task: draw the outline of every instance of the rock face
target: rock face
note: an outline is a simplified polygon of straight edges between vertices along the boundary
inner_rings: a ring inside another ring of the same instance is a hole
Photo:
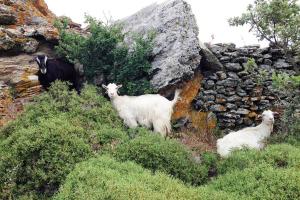
[[[43,0],[33,0],[29,1],[17,0],[0,0],[0,84],[0,127],[10,120],[15,118],[17,114],[23,109],[23,105],[32,99],[32,97],[40,93],[41,91],[41,87],[35,75],[38,69],[38,67],[33,59],[36,54],[44,53],[54,57],[53,45],[58,41],[58,33],[52,24],[55,18],[54,14],[48,10],[47,6]]]
[[[152,63],[152,72],[153,76],[151,80],[151,84],[158,89],[164,88],[166,86],[175,84],[184,79],[191,78],[194,74],[195,69],[199,66],[201,58],[199,51],[201,50],[197,36],[198,36],[198,28],[194,16],[191,11],[191,7],[184,0],[173,0],[175,1],[170,1],[160,4],[154,4],[143,9],[130,17],[121,20],[121,22],[124,26],[124,32],[135,32],[145,36],[150,32],[155,32],[156,34],[153,52],[154,59]],[[130,36],[126,39],[130,44]]]

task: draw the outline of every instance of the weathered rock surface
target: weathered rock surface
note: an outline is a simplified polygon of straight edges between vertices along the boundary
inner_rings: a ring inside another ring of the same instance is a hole
[[[43,0],[34,0],[30,1],[16,0],[0,0],[0,86],[0,127],[10,120],[15,118],[19,112],[23,109],[23,105],[31,100],[33,96],[38,95],[41,91],[41,87],[35,75],[38,69],[38,65],[33,61],[34,55],[44,53],[53,56],[53,43],[56,43],[58,39],[58,31],[53,27],[52,23],[55,17],[53,13],[48,10],[47,6]]]
[[[160,89],[166,86],[171,85],[188,78],[191,78],[194,74],[195,69],[199,66],[201,58],[199,53],[200,49],[198,38],[198,28],[193,14],[192,14],[190,5],[182,0],[175,0],[171,1],[167,1],[161,4],[154,4],[145,8],[133,15],[120,21],[124,24],[124,32],[134,32],[139,33],[145,36],[150,32],[154,31],[156,34],[153,52],[154,59],[152,65],[153,78],[151,79],[151,83],[155,88]],[[126,39],[130,44],[130,36]]]
[[[207,45],[211,52],[213,52],[218,59],[225,67],[220,71],[205,74],[201,82],[201,89],[194,99],[192,107],[196,110],[200,111],[211,111],[215,113],[218,119],[219,126],[224,129],[237,129],[245,126],[254,125],[256,122],[256,118],[263,110],[273,108],[275,105],[278,98],[284,99],[286,97],[278,91],[273,90],[271,78],[273,72],[282,72],[293,75],[297,72],[292,70],[292,64],[287,61],[282,51],[271,47],[267,48],[260,48],[256,45],[252,46],[248,46],[240,48],[236,48],[234,44],[216,44],[214,45]],[[266,76],[264,81],[261,84],[256,77],[258,71],[248,71],[244,68],[249,58],[254,58],[256,65],[258,69],[266,70]]]

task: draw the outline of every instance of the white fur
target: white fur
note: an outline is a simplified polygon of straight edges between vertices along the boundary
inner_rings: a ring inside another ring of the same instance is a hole
[[[47,61],[48,57],[46,55],[45,58],[44,62],[45,66],[47,65]]]
[[[36,57],[36,61],[40,64],[40,61],[38,57]]]
[[[227,157],[233,149],[240,149],[244,147],[256,149],[261,149],[264,147],[263,140],[270,136],[271,132],[273,131],[274,117],[273,112],[269,110],[262,112],[262,122],[258,126],[245,128],[241,130],[234,132],[232,132],[222,138],[217,140],[217,151],[220,155],[222,157]]]
[[[155,132],[159,132],[164,137],[171,132],[171,126],[170,122],[174,104],[176,103],[179,97],[179,90],[176,90],[174,98],[172,101],[170,101],[164,97],[158,94],[149,94],[138,96],[118,96],[118,89],[122,86],[111,83],[106,86],[102,85],[106,90],[114,107],[117,111],[119,115],[124,121],[124,122],[128,127],[132,128],[136,127],[140,125],[150,128],[153,126]]]

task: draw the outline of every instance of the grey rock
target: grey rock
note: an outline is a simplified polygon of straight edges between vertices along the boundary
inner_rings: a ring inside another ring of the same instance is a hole
[[[22,50],[27,53],[32,53],[36,52],[39,45],[39,42],[36,40],[32,38],[28,38],[26,43],[22,44]]]
[[[288,69],[293,68],[291,67],[293,66],[288,63],[283,59],[278,59],[274,64],[273,66],[277,69]]]
[[[218,80],[218,77],[215,73],[213,74],[209,76],[208,75],[208,79],[214,80],[214,81]]]
[[[249,74],[247,71],[240,71],[242,72],[238,72],[238,76],[241,77],[243,77]]]
[[[238,55],[238,53],[236,52],[224,52],[223,55],[232,59],[237,57]]]
[[[226,111],[226,107],[222,105],[218,104],[210,106],[210,109],[208,110],[215,112],[225,112]]]
[[[222,80],[223,80],[227,78],[227,76],[225,72],[223,71],[217,71],[216,73],[221,81]]]
[[[238,51],[238,55],[242,56],[246,56],[250,53],[249,52],[248,48],[240,48],[236,51]]]
[[[203,100],[206,101],[214,101],[215,100],[215,96],[211,95],[207,95],[203,97]]]
[[[233,62],[238,63],[243,63],[247,62],[249,58],[244,56],[242,57],[238,57],[234,59],[233,58]]]
[[[228,56],[222,56],[219,60],[221,61],[219,62],[226,63],[230,61],[230,57]]]
[[[167,1],[161,4],[153,4],[130,16],[117,22],[123,24],[123,32],[125,33],[132,32],[141,34],[145,37],[150,32],[156,32],[156,36],[154,40],[153,58],[151,69],[153,73],[153,77],[151,81],[152,86],[157,89],[180,82],[184,78],[189,78],[193,76],[195,69],[199,66],[201,58],[199,51],[201,50],[198,38],[198,29],[196,21],[189,4],[182,0],[174,0],[172,1]],[[129,34],[125,39],[129,45],[132,43],[132,38]]]
[[[17,16],[15,11],[14,11],[9,7],[3,4],[0,4],[0,24],[3,25],[14,25],[17,21]]]
[[[229,102],[236,102],[241,100],[242,98],[236,95],[234,95],[227,98],[228,103]]]
[[[266,54],[262,57],[265,59],[272,59],[272,55],[270,54]]]
[[[222,86],[217,86],[217,87],[216,91],[220,94],[226,94],[226,91],[224,87]]]
[[[272,65],[272,60],[268,59],[264,59],[263,63],[266,65]]]
[[[233,79],[238,80],[239,80],[239,76],[234,72],[228,72],[228,76]]]
[[[216,83],[212,80],[207,80],[204,84],[204,88],[206,89],[210,89],[214,88],[215,84]]]
[[[203,101],[199,99],[195,100],[194,100],[193,104],[193,108],[198,111],[202,109],[203,111],[207,111],[207,109],[203,110],[204,105],[204,101]]]
[[[231,103],[227,103],[226,106],[228,109],[233,110],[231,109],[236,109],[238,107],[236,105]]]
[[[236,112],[237,114],[246,115],[250,113],[250,111],[246,109],[242,108],[239,108]]]
[[[203,58],[202,61],[201,66],[204,66],[205,69],[216,71],[219,70],[223,70],[224,68],[222,64],[216,56],[211,52],[207,46],[200,42],[199,41],[200,49],[201,47],[200,54]]]
[[[223,117],[231,119],[236,119],[234,120],[240,119],[240,116],[231,112],[232,113],[221,113],[220,115]]]
[[[259,65],[259,68],[264,70],[271,71],[272,71],[272,67],[270,65],[264,64],[263,65]]]
[[[203,91],[203,94],[206,95],[215,95],[218,93],[216,91],[212,90],[207,90]]]
[[[228,87],[235,87],[237,86],[239,81],[232,78],[228,78],[220,81],[216,81],[218,82],[215,84]]]
[[[237,89],[237,94],[242,97],[243,97],[247,96],[247,92],[241,88],[239,86]]]
[[[226,63],[225,66],[226,69],[229,70],[236,72],[242,71],[243,69],[243,67],[238,63]]]
[[[47,25],[48,24],[47,20],[44,19],[44,18],[36,16],[33,16],[33,18],[32,16],[29,24],[32,25]]]

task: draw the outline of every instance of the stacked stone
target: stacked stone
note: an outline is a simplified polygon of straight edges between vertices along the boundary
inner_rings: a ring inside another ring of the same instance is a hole
[[[255,124],[258,114],[264,110],[273,107],[279,94],[272,88],[272,83],[271,76],[273,72],[284,72],[294,76],[295,72],[292,70],[292,66],[286,59],[283,53],[280,49],[268,48],[259,48],[259,46],[246,46],[238,49],[234,44],[218,44],[214,45],[208,45],[209,48],[224,66],[223,70],[215,72],[203,72],[204,78],[202,82],[202,88],[194,101],[193,105],[194,109],[201,111],[213,111],[217,116],[220,128],[224,128],[233,129],[245,126],[250,126]],[[256,68],[266,70],[267,74],[265,81],[260,85],[257,84],[255,80],[255,76],[258,72],[257,70],[252,72],[245,70],[246,64],[250,58],[255,59],[255,63],[259,66]]]

